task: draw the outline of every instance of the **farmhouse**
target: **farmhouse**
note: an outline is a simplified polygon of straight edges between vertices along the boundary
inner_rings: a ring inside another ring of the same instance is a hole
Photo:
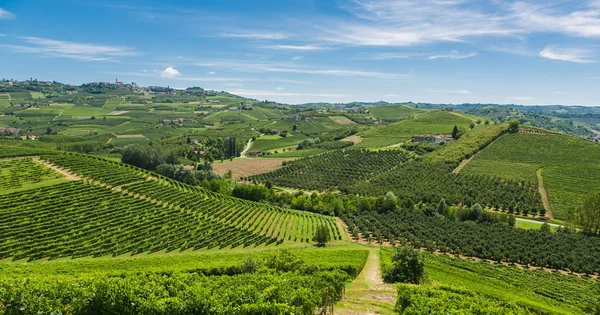
[[[413,142],[428,142],[432,144],[444,144],[453,140],[454,140],[451,136],[443,135],[415,135],[411,138]]]
[[[20,129],[16,128],[0,128],[0,134],[8,133],[12,133],[14,135],[18,135],[20,131]]]

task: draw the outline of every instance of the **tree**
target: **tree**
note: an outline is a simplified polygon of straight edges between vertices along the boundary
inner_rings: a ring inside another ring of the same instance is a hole
[[[384,273],[383,278],[386,283],[395,283],[399,282],[406,283],[419,284],[424,276],[424,258],[418,249],[407,246],[401,246],[396,248],[392,258],[393,267]]]
[[[448,208],[446,204],[445,199],[442,198],[438,204],[437,211],[437,213],[441,215],[445,215],[447,212],[447,208]]]
[[[520,124],[518,120],[516,119],[512,119],[509,123],[509,132],[513,133],[517,133],[519,130],[519,126]]]
[[[585,232],[600,233],[600,192],[596,192],[588,197],[584,202],[582,206],[579,207],[573,211],[571,220],[574,225],[579,228]]]
[[[455,125],[452,132],[452,138],[457,139],[458,133],[459,135],[459,130],[457,126]]]
[[[330,235],[329,231],[327,227],[323,225],[320,225],[316,230],[316,232],[313,238],[313,242],[317,242],[317,246],[322,247],[326,246],[326,243],[330,241]]]

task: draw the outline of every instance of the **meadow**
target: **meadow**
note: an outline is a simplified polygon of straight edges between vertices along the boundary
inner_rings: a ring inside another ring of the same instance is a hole
[[[421,114],[425,113],[425,111],[419,109],[409,105],[400,104],[396,105],[373,106],[369,110],[372,116],[380,120],[387,121],[395,121],[406,120],[414,117]]]

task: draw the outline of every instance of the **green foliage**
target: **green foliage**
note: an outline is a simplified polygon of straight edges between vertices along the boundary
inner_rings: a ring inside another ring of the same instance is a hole
[[[435,211],[435,205],[430,206],[431,211],[422,208],[427,206],[417,205],[412,209],[401,209],[397,211],[385,213],[369,212],[343,212],[341,217],[350,229],[376,238],[381,234],[386,240],[396,239],[402,244],[409,244],[417,248],[426,248],[431,251],[436,250],[497,261],[505,261],[559,269],[567,268],[576,272],[590,273],[600,271],[600,261],[597,256],[600,251],[600,238],[562,229],[554,233],[545,233],[538,230],[516,229],[504,222],[490,224],[486,219],[480,219],[482,223],[456,221],[442,216],[431,216]],[[487,212],[482,213],[483,218]]]
[[[448,143],[440,149],[426,156],[425,160],[437,163],[446,163],[452,165],[457,165],[461,160],[469,158],[480,151],[499,137],[506,131],[506,125],[491,125],[489,126],[478,126],[478,127],[468,131],[461,136],[459,140],[453,141]]]
[[[384,272],[383,277],[384,281],[390,283],[395,283],[399,282],[404,283],[419,284],[425,276],[424,271],[424,258],[418,249],[407,246],[401,246],[395,248],[391,258],[392,266]]]
[[[520,124],[518,120],[514,119],[512,119],[509,123],[509,132],[513,133],[517,133],[519,130],[519,124]]]
[[[600,233],[600,192],[595,192],[597,193],[592,194],[586,198],[582,205],[575,210],[570,219],[578,228],[584,231],[594,233]]]
[[[318,226],[316,230],[314,237],[313,236],[313,241],[317,243],[317,246],[323,247],[327,245],[325,244],[330,241],[330,236],[329,229],[325,226]]]
[[[514,303],[510,303],[475,293],[466,289],[447,285],[428,287],[424,288],[420,287],[405,285],[400,285],[398,289],[398,299],[396,305],[396,311],[400,314],[468,314],[531,314],[531,311]]]

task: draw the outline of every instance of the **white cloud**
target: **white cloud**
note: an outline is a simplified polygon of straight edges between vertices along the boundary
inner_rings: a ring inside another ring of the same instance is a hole
[[[267,49],[282,50],[304,51],[317,51],[326,50],[327,48],[322,46],[308,45],[267,45],[262,47]]]
[[[296,56],[292,58],[292,60],[297,61],[302,59],[304,57],[300,56]]]
[[[379,78],[384,79],[396,79],[408,77],[406,76],[408,75],[391,73],[369,71],[336,69],[323,69],[298,66],[287,63],[254,63],[245,61],[231,60],[223,60],[219,61],[202,63],[196,63],[196,66],[202,67],[219,68],[223,68],[236,71],[255,72],[291,73],[305,74],[338,76],[359,77]]]
[[[272,40],[278,40],[285,39],[288,37],[284,34],[278,33],[223,33],[219,36],[226,38],[238,38],[251,39]]]
[[[400,95],[396,94],[385,94],[384,97],[400,97]]]
[[[515,97],[508,97],[507,100],[514,101],[534,101],[538,99],[534,97],[522,96],[517,96]]]
[[[116,57],[138,56],[138,52],[131,48],[119,46],[110,46],[87,43],[81,43],[62,41],[50,39],[34,37],[17,37],[23,41],[25,45],[0,45],[14,52],[27,53],[37,53],[52,57],[60,57],[86,61],[117,61]]]
[[[457,51],[451,51],[451,52],[435,55],[430,56],[426,59],[432,60],[439,59],[463,59],[472,57],[477,56],[477,53],[471,53],[463,54]]]
[[[161,72],[161,76],[164,77],[168,78],[172,78],[176,77],[181,76],[181,72],[176,69],[172,67],[168,67],[163,71]]]
[[[372,60],[383,60],[402,59],[407,59],[413,56],[414,56],[414,54],[404,53],[377,53],[370,55],[363,58],[361,59]]]
[[[564,61],[572,62],[577,63],[594,63],[595,61],[591,59],[594,55],[592,51],[585,49],[573,48],[549,47],[545,47],[539,54],[540,56],[548,59]]]
[[[510,8],[515,18],[516,23],[529,31],[548,32],[556,32],[568,35],[582,37],[600,37],[600,8],[597,1],[591,1],[587,2],[587,6],[584,4],[569,6],[567,7],[579,10],[566,11],[559,6],[546,3],[540,4],[518,1],[511,4]]]
[[[217,73],[213,71],[212,71],[207,74],[211,75],[215,75]]]
[[[6,10],[2,8],[0,8],[0,20],[7,19],[15,19],[16,17],[13,13]]]
[[[465,42],[485,38],[511,38],[523,41],[531,34],[540,33],[558,33],[570,36],[593,38],[600,38],[600,6],[597,1],[582,0],[578,1],[557,1],[491,0],[487,1],[459,0],[347,0],[350,4],[343,6],[355,17],[348,19],[335,19],[323,20],[322,26],[314,28],[318,33],[311,33],[310,37],[319,39],[326,42],[352,46],[410,46],[430,43],[449,42]]]
[[[284,90],[284,88],[282,87],[277,87],[276,90],[281,91],[279,90]]]
[[[470,95],[473,93],[467,90],[426,90],[427,93],[449,94],[460,95]]]
[[[259,90],[234,89],[233,89],[228,91],[229,92],[236,95],[253,97],[270,96],[295,96],[326,97],[338,98],[342,97],[349,97],[353,95],[341,94],[315,93],[298,93],[278,92]]]

